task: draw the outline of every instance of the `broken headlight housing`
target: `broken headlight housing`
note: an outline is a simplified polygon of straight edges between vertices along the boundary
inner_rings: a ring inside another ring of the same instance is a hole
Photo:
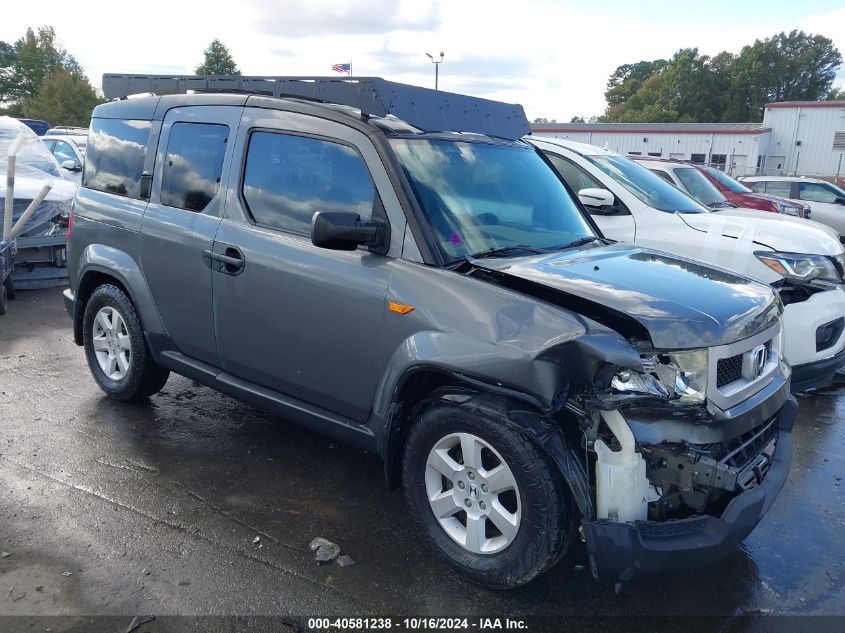
[[[641,394],[679,401],[686,404],[700,404],[706,401],[708,374],[708,353],[706,349],[657,354],[642,357],[644,372],[624,370],[616,374],[611,381],[611,387],[619,392]]]
[[[793,282],[804,283],[816,280],[838,283],[842,283],[842,275],[835,262],[834,258],[822,255],[787,253],[768,251],[759,251],[754,254],[761,262],[788,280]]]

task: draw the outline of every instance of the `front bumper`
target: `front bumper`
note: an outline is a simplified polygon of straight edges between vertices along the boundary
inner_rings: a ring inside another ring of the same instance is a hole
[[[845,364],[845,347],[832,357],[814,362],[792,367],[792,392],[797,393],[810,389],[823,387],[829,385],[832,381],[837,370]]]
[[[834,344],[820,351],[816,349],[816,333],[819,327],[845,316],[845,290],[837,288],[813,294],[805,301],[786,305],[783,314],[783,325],[785,336],[785,348],[782,354],[797,374],[799,367],[813,365],[836,356],[845,350],[845,331]],[[797,383],[801,377],[794,375],[793,382]],[[809,384],[807,388],[820,385]]]
[[[790,468],[792,448],[791,432],[797,409],[797,401],[790,397],[777,413],[777,443],[770,468],[759,485],[734,497],[719,517],[705,515],[666,521],[641,521],[630,523],[616,523],[605,520],[581,521],[593,573],[599,580],[626,581],[642,574],[684,569],[705,565],[725,556],[749,535],[770,507],[784,485]]]

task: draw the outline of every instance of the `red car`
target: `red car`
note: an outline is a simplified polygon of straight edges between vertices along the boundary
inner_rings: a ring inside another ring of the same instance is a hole
[[[806,219],[810,219],[810,209],[808,205],[803,205],[787,199],[771,195],[756,193],[741,183],[737,181],[718,169],[700,164],[687,163],[695,167],[707,177],[718,189],[723,196],[731,203],[742,208],[749,208],[801,217]]]

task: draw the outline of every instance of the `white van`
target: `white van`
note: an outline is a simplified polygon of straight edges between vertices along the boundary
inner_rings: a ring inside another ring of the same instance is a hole
[[[710,210],[641,165],[614,152],[590,145],[561,139],[527,136],[528,141],[543,152],[558,173],[575,192],[603,233],[609,238],[658,249],[715,265],[763,281],[778,289],[784,305],[784,322],[786,337],[785,358],[793,367],[793,391],[801,391],[830,383],[836,369],[845,364],[845,254],[836,231],[813,221],[743,209]]]

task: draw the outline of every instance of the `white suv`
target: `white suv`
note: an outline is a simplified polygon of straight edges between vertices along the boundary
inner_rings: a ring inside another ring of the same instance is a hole
[[[842,285],[845,274],[845,253],[835,230],[812,221],[758,211],[732,208],[715,212],[702,206],[683,192],[643,166],[618,154],[595,146],[559,139],[528,137],[529,141],[544,153],[557,172],[575,192],[603,233],[609,238],[662,250],[715,265],[763,281],[778,289],[784,304],[784,323],[786,335],[785,359],[793,366],[793,392],[826,385],[836,370],[845,363],[845,292]]]
[[[756,193],[763,193],[776,195],[793,200],[797,200],[810,206],[813,220],[826,224],[836,230],[841,236],[845,236],[845,191],[832,183],[818,179],[798,177],[768,176],[750,176],[739,179]]]

